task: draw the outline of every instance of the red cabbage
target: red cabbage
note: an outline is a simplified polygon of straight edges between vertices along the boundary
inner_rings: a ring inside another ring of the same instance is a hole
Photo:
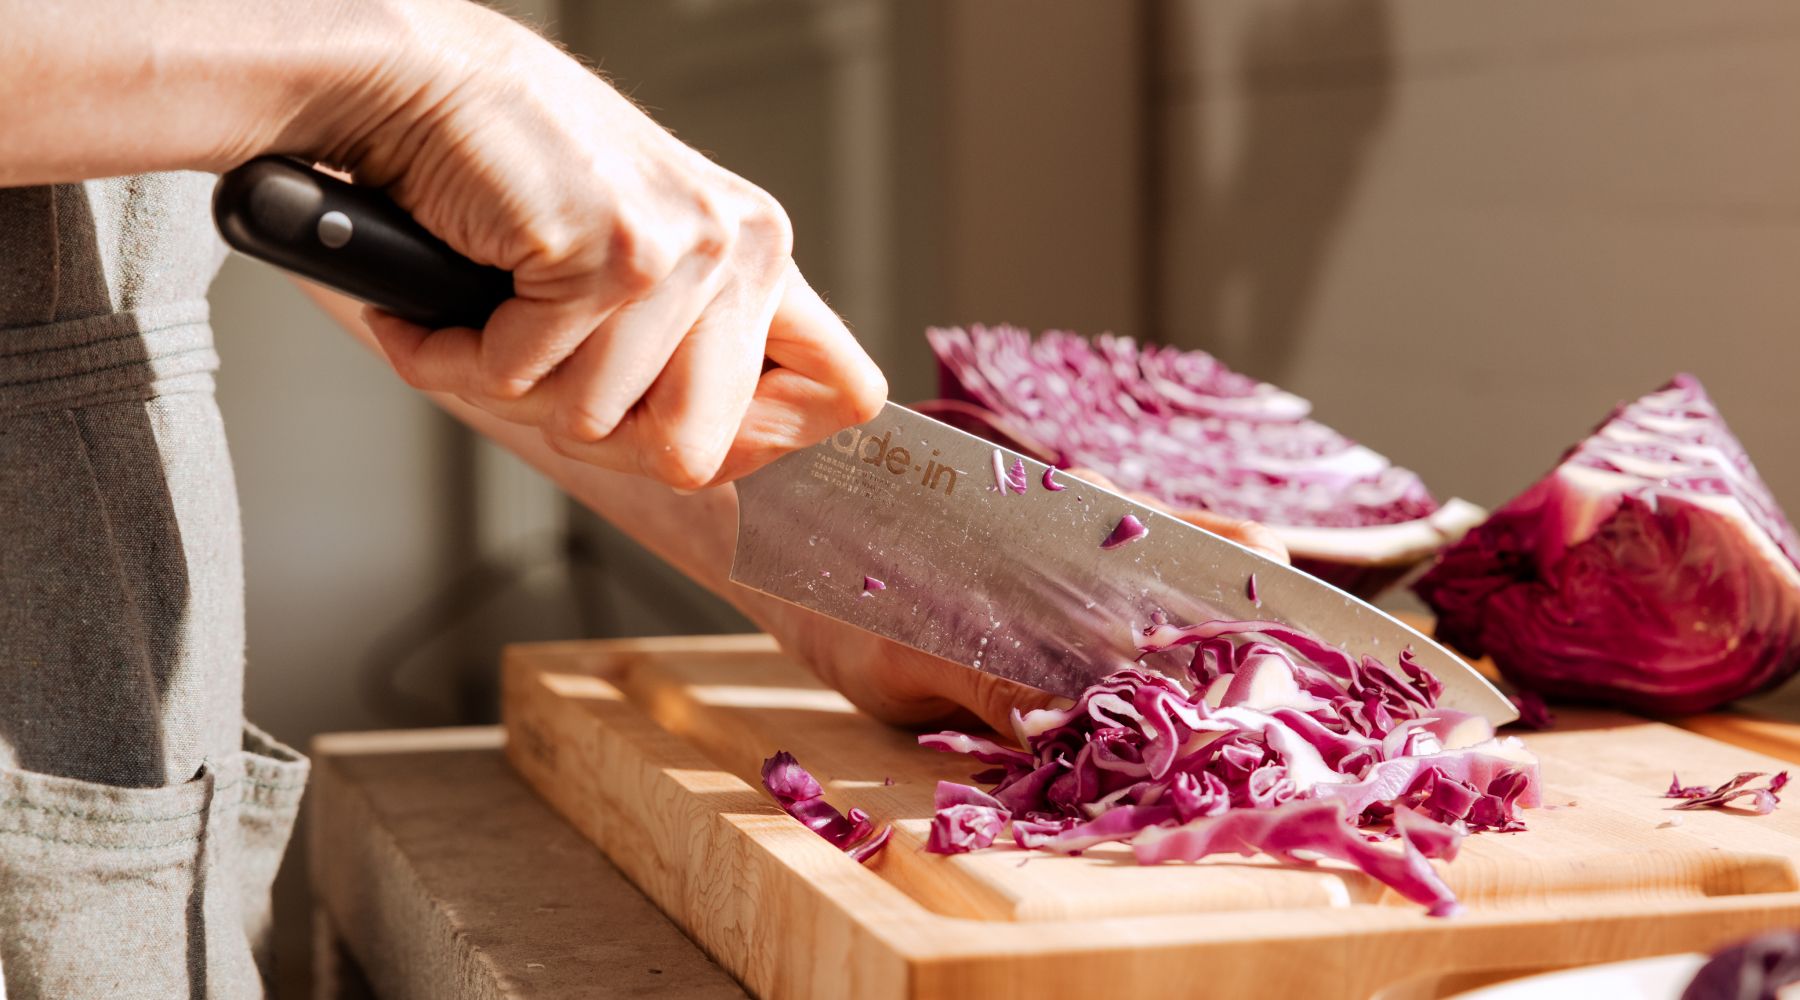
[[[1404,651],[1391,666],[1368,656],[1360,660],[1299,630],[1270,621],[1214,621],[1183,627],[1159,620],[1143,631],[1138,648],[1147,654],[1192,648],[1187,685],[1161,673],[1125,668],[1091,685],[1070,707],[1013,714],[1017,750],[984,737],[951,732],[921,736],[921,745],[969,755],[991,768],[976,779],[993,783],[989,790],[941,783],[928,851],[955,854],[988,846],[1009,826],[1018,847],[1074,854],[1107,842],[1127,841],[1141,863],[1196,859],[1218,853],[1265,854],[1292,863],[1318,855],[1345,861],[1441,916],[1455,911],[1454,897],[1427,860],[1449,860],[1466,832],[1522,830],[1519,809],[1541,804],[1536,761],[1515,738],[1498,739],[1484,719],[1436,705],[1442,686]]]
[[[1800,539],[1697,380],[1680,374],[1663,389],[1618,409],[1552,471],[1449,549],[1415,587],[1436,612],[1438,635],[1471,656],[1487,655],[1514,682],[1549,696],[1609,702],[1651,713],[1696,713],[1771,687],[1800,669]]]
[[[927,331],[943,377],[943,399],[920,404],[921,411],[1057,466],[1093,469],[1125,491],[1152,497],[1177,511],[1201,510],[1269,525],[1302,568],[1361,593],[1378,591],[1481,518],[1479,509],[1456,499],[1439,507],[1417,476],[1309,418],[1306,400],[1230,370],[1206,353],[1154,346],[1107,334],[1090,340],[1058,330],[1033,336],[1015,327],[977,327]]]
[[[875,832],[869,816],[863,810],[852,808],[846,816],[823,799],[823,787],[789,752],[779,751],[764,762],[761,771],[762,784],[786,813],[859,862],[865,862],[885,845],[891,833],[891,826]]]
[[[1764,776],[1764,772],[1742,772],[1716,788],[1701,786],[1682,786],[1677,775],[1672,775],[1671,787],[1663,794],[1667,798],[1684,800],[1672,807],[1677,810],[1741,808],[1746,808],[1763,815],[1771,813],[1779,802],[1778,794],[1788,782],[1788,774],[1784,771],[1776,774],[1763,788],[1749,788],[1751,782]],[[1744,798],[1751,800],[1747,806],[1734,806],[1735,801]]]
[[[1342,807],[1329,801],[1297,801],[1275,809],[1240,809],[1172,828],[1148,828],[1133,840],[1133,853],[1139,862],[1194,861],[1216,854],[1267,855],[1289,863],[1305,863],[1300,851],[1346,862],[1392,887],[1409,900],[1426,905],[1431,916],[1451,916],[1461,909],[1454,895],[1428,862],[1429,857],[1453,858],[1461,834],[1403,808],[1395,814],[1394,830],[1398,833],[1398,849],[1372,841],[1346,823]]]
[[[886,589],[885,583],[881,580],[872,576],[865,575],[863,583],[863,596],[869,596],[872,592],[881,591]]]
[[[1126,514],[1119,521],[1108,536],[1101,544],[1102,549],[1114,549],[1148,535],[1148,529],[1133,514]]]
[[[1520,715],[1514,724],[1524,728],[1538,731],[1552,729],[1555,724],[1555,717],[1542,697],[1534,692],[1526,690],[1508,696]]]
[[[1780,930],[1762,934],[1719,951],[1703,965],[1681,995],[1681,1000],[1778,1000],[1783,988],[1800,981],[1800,930]]]
[[[954,854],[990,846],[1010,819],[1010,811],[993,797],[972,787],[948,782],[940,782],[935,793],[935,813],[927,842],[927,850],[939,854]]]
[[[1009,493],[1024,495],[1028,490],[1028,478],[1022,459],[1015,458],[1009,471],[1005,463],[1005,456],[999,449],[995,449],[992,459],[993,473],[995,481],[995,489],[1003,496]]]
[[[1042,478],[1042,485],[1045,490],[1055,492],[1059,492],[1067,489],[1067,487],[1053,480],[1053,475],[1056,470],[1055,466],[1046,466]]]

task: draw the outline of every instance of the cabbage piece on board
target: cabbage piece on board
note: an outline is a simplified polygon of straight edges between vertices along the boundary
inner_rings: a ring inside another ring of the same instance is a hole
[[[1544,477],[1449,549],[1414,588],[1437,612],[1439,636],[1470,655],[1488,655],[1515,683],[1552,696],[1603,701],[1655,713],[1694,713],[1773,686],[1800,669],[1800,540],[1697,379],[1683,373],[1657,392],[1619,408]]]
[[[1061,467],[1086,467],[1106,476],[1122,490],[1147,495],[1177,510],[1201,510],[1269,525],[1293,555],[1296,565],[1344,588],[1368,595],[1382,589],[1480,519],[1480,509],[1458,499],[1439,506],[1416,475],[1310,418],[1308,401],[1231,370],[1204,352],[1138,344],[1129,338],[1103,335],[1092,340],[1057,330],[1036,336],[1011,326],[930,329],[928,338],[940,362],[945,399],[918,404],[919,411]]]

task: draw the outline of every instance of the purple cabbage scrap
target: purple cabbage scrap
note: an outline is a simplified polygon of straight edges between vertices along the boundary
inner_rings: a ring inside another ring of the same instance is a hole
[[[1005,463],[1005,457],[1000,449],[994,449],[992,463],[996,490],[1003,497],[1010,493],[1025,495],[1028,491],[1028,476],[1022,459],[1015,457],[1009,471]]]
[[[779,751],[764,762],[761,771],[762,784],[786,813],[855,860],[865,862],[884,847],[891,833],[891,826],[876,831],[870,818],[864,810],[853,808],[845,815],[823,799],[823,787],[789,752]]]
[[[1669,789],[1664,793],[1664,797],[1683,800],[1671,808],[1679,810],[1710,809],[1748,809],[1762,815],[1772,813],[1779,803],[1779,793],[1788,782],[1788,773],[1784,771],[1774,775],[1764,787],[1751,788],[1750,783],[1765,776],[1766,772],[1742,772],[1715,788],[1681,785],[1678,775],[1673,775]],[[1749,804],[1741,806],[1736,804],[1737,800],[1749,798]]]
[[[1124,515],[1101,544],[1101,548],[1107,550],[1115,549],[1148,535],[1148,528],[1137,518],[1129,513]]]
[[[1439,916],[1456,912],[1455,898],[1429,861],[1449,861],[1464,834],[1523,829],[1520,810],[1542,804],[1537,764],[1516,738],[1497,738],[1485,719],[1436,705],[1442,685],[1405,652],[1389,664],[1370,657],[1354,658],[1306,633],[1272,622],[1208,622],[1182,627],[1154,619],[1138,641],[1141,653],[1193,648],[1186,682],[1131,666],[1095,682],[1070,706],[1013,714],[1014,749],[990,738],[951,732],[921,736],[921,745],[970,756],[988,768],[975,778],[987,788],[942,783],[927,850],[955,854],[991,846],[1008,830],[1019,848],[1073,855],[1113,841],[1128,843],[1140,862],[1191,861],[1219,853],[1266,854],[1290,864],[1321,856],[1347,862]]]

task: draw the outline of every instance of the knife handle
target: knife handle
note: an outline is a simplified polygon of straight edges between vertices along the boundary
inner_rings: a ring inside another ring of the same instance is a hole
[[[213,194],[213,219],[228,245],[247,256],[262,260],[432,329],[456,326],[481,329],[497,306],[514,295],[511,273],[468,260],[422,227],[379,189],[349,184],[290,157],[263,156],[222,174]]]

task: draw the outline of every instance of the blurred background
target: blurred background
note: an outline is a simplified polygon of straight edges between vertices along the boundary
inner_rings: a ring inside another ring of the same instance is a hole
[[[541,0],[510,7],[593,63],[685,140],[774,193],[794,218],[799,263],[886,368],[898,401],[934,394],[924,326],[987,321],[1125,334],[1211,351],[1235,367],[1311,398],[1321,419],[1421,473],[1437,494],[1496,504],[1536,477],[1613,406],[1687,369],[1702,378],[1786,508],[1800,513],[1800,452],[1792,418],[1800,344],[1800,8],[1775,2],[1351,0]],[[413,395],[265,267],[233,259],[214,289],[224,406],[244,505],[249,583],[249,716],[298,745],[322,731],[491,720],[499,645],[529,639],[734,630],[744,623]],[[297,851],[283,876],[284,965],[299,978],[306,966],[304,876]]]

